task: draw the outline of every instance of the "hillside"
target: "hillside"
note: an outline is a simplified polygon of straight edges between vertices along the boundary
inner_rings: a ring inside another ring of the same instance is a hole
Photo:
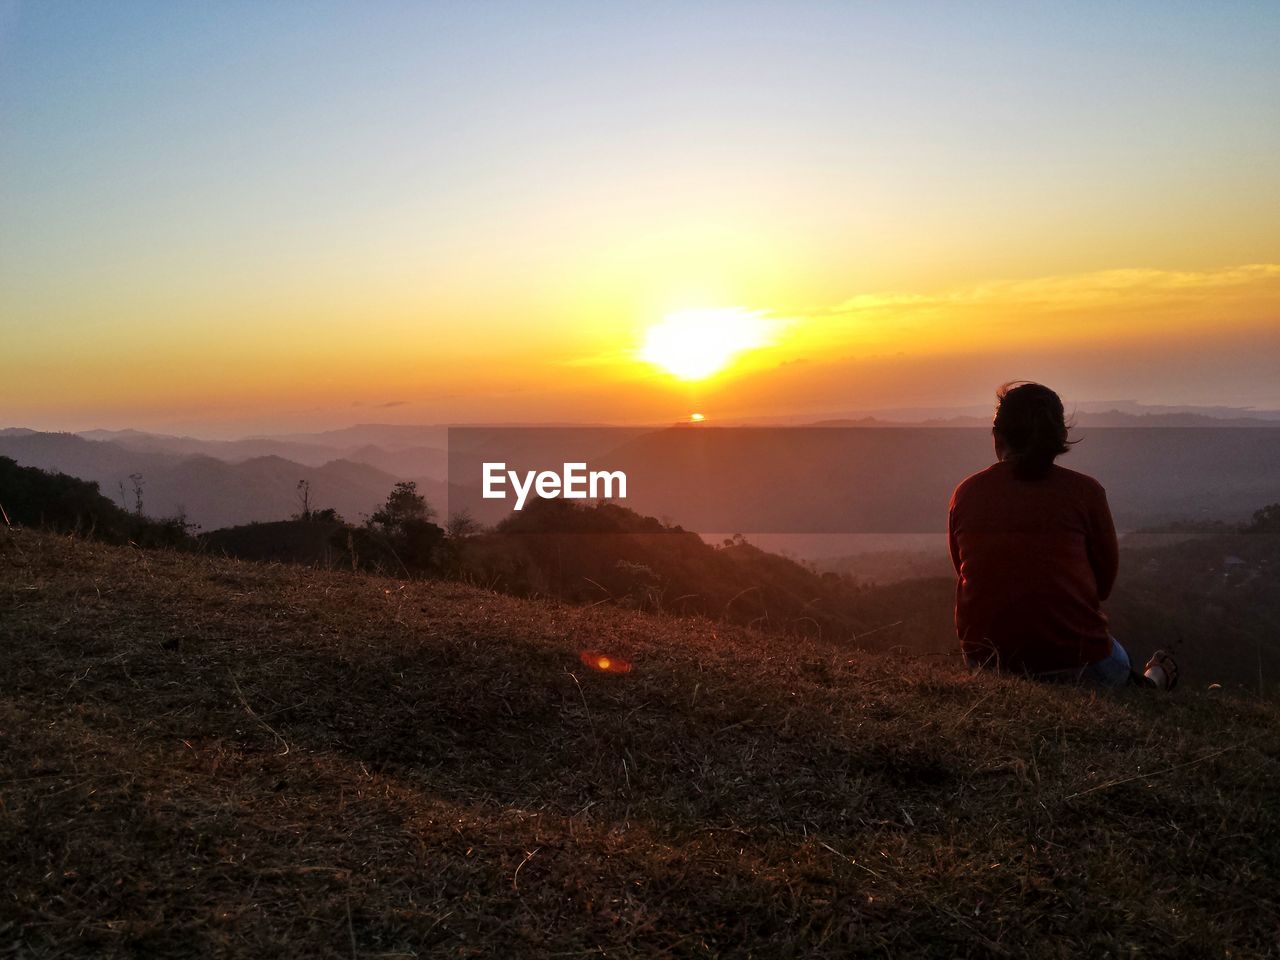
[[[346,532],[351,529],[338,521],[310,520],[288,520],[253,524],[210,531],[199,536],[200,548],[215,556],[228,556],[243,559],[304,564],[331,568],[337,565],[350,568],[349,555],[345,556],[342,547]]]
[[[1120,571],[1114,592],[1104,604],[1114,634],[1131,651],[1143,657],[1159,647],[1170,651],[1179,659],[1185,681],[1203,689],[1211,683],[1280,696],[1280,538],[1273,534],[1243,533],[1218,523],[1193,534],[1132,534],[1121,539]],[[919,652],[949,649],[954,643],[954,575],[944,550],[933,553],[871,553],[829,560],[825,566],[860,579],[873,579],[878,573],[871,565],[883,558],[885,571],[915,573],[915,578],[884,582],[860,592],[858,604],[889,622],[888,612],[897,609],[909,611],[903,631],[890,633],[889,639]]]
[[[892,659],[692,620],[520,600],[448,583],[411,582],[116,547],[0,528],[0,845],[5,883],[0,919],[5,947],[22,956],[751,956],[1248,957],[1274,954],[1280,925],[1280,716],[1274,706],[1188,691],[1163,699],[1136,692],[1113,697],[962,673],[951,658]],[[630,672],[594,672],[579,658],[588,649],[631,661]]]
[[[768,552],[737,536],[713,545],[696,535],[611,503],[582,506],[554,500],[538,501],[489,530],[439,543],[426,574],[444,576],[518,596],[620,606],[650,612],[696,616],[748,626],[773,634],[814,636],[876,650],[905,650],[920,656],[954,653],[955,574],[943,545],[932,554],[877,551],[832,561],[840,575]],[[1271,696],[1280,692],[1280,538],[1213,524],[1196,533],[1144,534],[1123,537],[1118,585],[1104,605],[1114,633],[1137,658],[1163,647],[1178,658],[1184,681],[1201,689],[1214,684]],[[367,530],[317,522],[284,521],[202,533],[199,548],[239,559],[285,561],[395,575],[405,572],[403,556]]]
[[[14,526],[36,528],[52,533],[74,534],[116,544],[130,543],[142,547],[162,546],[173,547],[190,543],[187,528],[178,520],[156,521],[139,514],[128,512],[101,494],[97,484],[59,473],[50,473],[36,468],[20,466],[11,459],[0,455],[0,519],[7,528]]]

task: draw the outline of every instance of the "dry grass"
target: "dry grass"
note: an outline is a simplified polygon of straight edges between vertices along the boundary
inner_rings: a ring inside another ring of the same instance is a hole
[[[1166,700],[1136,693],[1112,697],[962,673],[952,661],[885,658],[692,621],[522,601],[446,583],[414,583],[136,550],[0,530],[0,870],[0,956],[515,957],[751,956],[1250,957],[1277,953],[1280,927],[1280,713],[1273,706],[1188,692]],[[589,647],[633,662],[628,674],[590,672],[577,656]]]

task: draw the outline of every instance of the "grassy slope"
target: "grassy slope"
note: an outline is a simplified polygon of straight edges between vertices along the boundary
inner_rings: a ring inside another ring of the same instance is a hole
[[[0,530],[0,953],[77,955],[484,956],[1256,956],[1275,950],[1280,931],[1280,726],[1275,708],[1202,694],[1106,697],[1008,679],[966,676],[949,660],[894,661],[689,621],[517,600],[451,584],[412,583],[112,547]],[[589,672],[576,655],[595,647],[635,661],[627,675]]]

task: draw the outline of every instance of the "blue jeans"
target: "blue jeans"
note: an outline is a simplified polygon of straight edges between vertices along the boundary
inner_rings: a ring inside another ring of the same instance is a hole
[[[1080,676],[1080,681],[1108,687],[1117,687],[1126,685],[1130,679],[1131,663],[1127,650],[1112,636],[1111,641],[1112,645],[1110,655],[1085,667]]]
[[[1112,636],[1110,653],[1105,657],[1082,668],[1035,675],[1036,679],[1052,682],[1082,683],[1111,688],[1124,686],[1129,682],[1131,663],[1128,653],[1120,643]],[[990,665],[965,654],[966,664],[972,669],[980,669]]]

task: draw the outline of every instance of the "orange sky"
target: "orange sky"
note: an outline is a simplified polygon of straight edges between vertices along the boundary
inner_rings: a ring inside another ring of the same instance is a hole
[[[1117,11],[1031,12],[1013,5],[984,21],[926,10],[807,7],[740,15],[728,4],[629,17],[570,4],[490,19],[465,6],[428,10],[174,9],[163,5],[93,9],[18,3],[0,28],[0,400],[5,425],[79,429],[97,426],[227,432],[335,427],[356,421],[592,420],[664,422],[699,408],[723,418],[985,402],[1000,380],[1045,378],[1069,398],[1280,407],[1280,174],[1272,161],[1280,152],[1280,70],[1262,39],[1278,17],[1263,7],[1232,18],[1162,8],[1160,23]],[[669,317],[693,317],[692,351],[706,310],[749,326],[726,368],[692,383],[644,360],[646,337]]]

